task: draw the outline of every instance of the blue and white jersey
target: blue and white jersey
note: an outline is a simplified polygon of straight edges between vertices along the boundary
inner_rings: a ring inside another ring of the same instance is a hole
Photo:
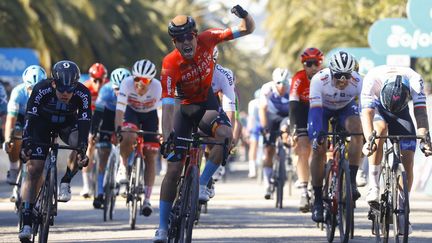
[[[104,109],[107,109],[111,111],[115,111],[117,102],[117,97],[115,94],[115,92],[111,82],[107,83],[108,84],[103,85],[99,92],[95,105],[97,111],[104,111]]]
[[[275,82],[271,81],[269,82],[264,84],[261,89],[260,96],[259,100],[260,106],[265,105],[267,105],[267,112],[271,113],[272,114],[277,114],[281,116],[288,116],[289,110],[289,87],[286,87],[285,92],[284,94],[279,94],[279,93],[276,87]]]
[[[27,102],[30,96],[30,94],[27,90],[26,84],[22,83],[18,85],[12,90],[10,98],[8,103],[7,104],[7,112],[9,115],[17,117],[19,115],[25,115],[26,110]]]

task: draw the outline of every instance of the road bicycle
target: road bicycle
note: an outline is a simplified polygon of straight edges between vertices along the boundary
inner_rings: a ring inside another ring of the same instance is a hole
[[[140,130],[134,131],[125,130],[121,130],[120,133],[135,133],[137,137],[133,154],[132,164],[128,168],[129,182],[126,187],[127,193],[126,202],[128,206],[129,212],[129,224],[131,229],[135,229],[136,223],[137,211],[139,207],[140,213],[143,206],[145,190],[144,189],[144,178],[145,166],[144,159],[145,157],[143,153],[144,145],[144,135],[153,135],[160,136],[160,133]],[[121,141],[123,135],[119,135]]]
[[[381,163],[382,167],[380,178],[383,185],[380,191],[380,197],[379,202],[370,203],[370,209],[367,217],[372,221],[372,234],[375,235],[376,242],[388,242],[389,239],[390,225],[393,225],[393,234],[395,242],[408,242],[409,228],[409,215],[410,211],[409,200],[409,192],[407,178],[407,174],[401,161],[400,142],[401,139],[421,139],[428,142],[428,136],[397,135],[381,136],[377,136],[375,130],[369,139],[371,146],[375,143],[375,139],[385,139],[390,141],[385,143],[384,153],[383,159]]]
[[[204,144],[218,145],[223,146],[223,164],[226,163],[226,159],[228,155],[228,138],[222,143],[209,141],[205,141],[203,136],[197,132],[197,126],[195,125],[192,130],[191,138],[177,137],[175,139],[180,140],[187,143],[187,150],[185,158],[182,162],[184,163],[183,172],[178,183],[177,190],[177,195],[172,208],[169,219],[168,242],[191,242],[193,227],[197,219],[199,207],[199,202],[198,198],[199,194],[199,170],[201,154],[201,145]],[[169,148],[173,143],[174,137],[171,133],[167,143]],[[164,154],[168,154],[168,151],[160,151]]]
[[[49,146],[49,152],[45,162],[43,176],[44,180],[41,188],[37,195],[35,205],[33,208],[33,228],[32,226],[33,234],[33,240],[30,242],[34,242],[36,235],[39,235],[38,242],[45,243],[48,241],[49,227],[54,225],[54,219],[57,214],[57,197],[58,193],[57,188],[57,158],[59,149],[68,150],[72,150],[79,151],[79,148],[65,145],[59,145],[56,141],[58,134],[51,131],[49,144],[39,143],[35,143],[40,146]],[[22,217],[19,218],[19,227],[22,228],[23,224]]]
[[[354,236],[354,213],[355,203],[352,196],[352,189],[349,166],[349,160],[347,156],[346,144],[351,136],[363,136],[363,133],[348,133],[341,127],[337,123],[337,119],[331,119],[331,123],[333,128],[333,132],[320,134],[317,141],[323,141],[323,138],[328,137],[331,139],[331,150],[333,154],[332,158],[328,160],[325,166],[325,171],[323,191],[324,215],[324,223],[326,230],[326,234],[328,242],[333,242],[336,228],[338,226],[339,227],[340,242],[348,242],[348,240]]]

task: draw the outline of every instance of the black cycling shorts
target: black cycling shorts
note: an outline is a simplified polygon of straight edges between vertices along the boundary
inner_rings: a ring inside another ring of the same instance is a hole
[[[159,119],[157,114],[157,110],[153,110],[145,113],[141,113],[134,110],[127,105],[124,117],[124,126],[142,130],[150,132],[158,132],[159,124]],[[158,135],[146,134],[145,133],[144,138],[145,143],[155,143],[159,144],[159,140],[157,136]]]
[[[308,132],[307,127],[308,119],[309,103],[299,102],[298,101],[299,110],[298,108],[296,114],[291,113],[292,116],[295,116],[296,122],[296,124],[293,124],[296,128],[297,137],[308,136]]]
[[[27,130],[31,139],[30,149],[33,151],[30,157],[31,160],[45,160],[48,154],[49,147],[39,143],[50,144],[50,136],[51,132],[57,133],[63,142],[70,146],[78,146],[78,125],[76,119],[75,122],[61,124],[48,122],[44,119],[33,119],[33,126]],[[69,135],[74,134],[74,139]]]
[[[99,139],[97,146],[99,148],[110,148],[111,146],[111,137],[115,130],[115,123],[114,125],[115,118],[115,111],[110,111],[112,110],[105,109],[102,116],[102,123],[100,128]]]
[[[285,118],[286,117],[279,116],[279,115],[267,112],[267,123],[268,121],[267,129],[271,132],[267,141],[263,141],[265,142],[265,145],[269,145],[274,146],[277,138],[279,135],[281,123]]]
[[[192,104],[181,104],[178,109],[176,109],[174,117],[174,137],[180,137],[189,138],[191,134],[193,126],[197,125],[200,131],[209,136],[214,136],[216,128],[221,125],[226,125],[232,127],[228,117],[219,106],[213,93],[210,89],[207,102]],[[174,143],[176,148],[175,151],[176,157],[168,160],[174,162],[179,161],[183,158],[187,143],[176,139]]]

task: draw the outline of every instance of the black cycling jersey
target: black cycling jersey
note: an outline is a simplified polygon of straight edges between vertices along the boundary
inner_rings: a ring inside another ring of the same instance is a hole
[[[78,126],[78,144],[87,144],[90,127],[91,117],[91,98],[89,90],[82,84],[78,83],[73,95],[68,104],[62,102],[58,100],[55,89],[51,86],[52,79],[47,79],[36,84],[33,89],[27,104],[26,117],[26,124],[24,130],[24,134],[23,138],[26,140],[30,138],[30,130],[35,129],[34,124],[36,120],[44,122],[48,131],[51,128],[59,126],[69,126],[76,122]]]

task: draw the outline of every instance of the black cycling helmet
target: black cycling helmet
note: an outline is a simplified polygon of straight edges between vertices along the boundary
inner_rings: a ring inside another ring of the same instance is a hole
[[[397,113],[403,110],[408,104],[410,97],[410,89],[409,80],[404,76],[400,75],[396,75],[387,79],[384,83],[380,93],[380,101],[384,108],[389,111],[393,113]]]
[[[192,32],[197,32],[195,20],[190,16],[182,15],[178,15],[170,21],[168,28],[168,32],[170,36],[174,38],[174,37]]]
[[[53,66],[52,71],[52,77],[54,80],[57,86],[62,87],[74,87],[79,82],[80,76],[80,71],[78,67],[74,62],[66,60],[63,60],[58,62]]]

